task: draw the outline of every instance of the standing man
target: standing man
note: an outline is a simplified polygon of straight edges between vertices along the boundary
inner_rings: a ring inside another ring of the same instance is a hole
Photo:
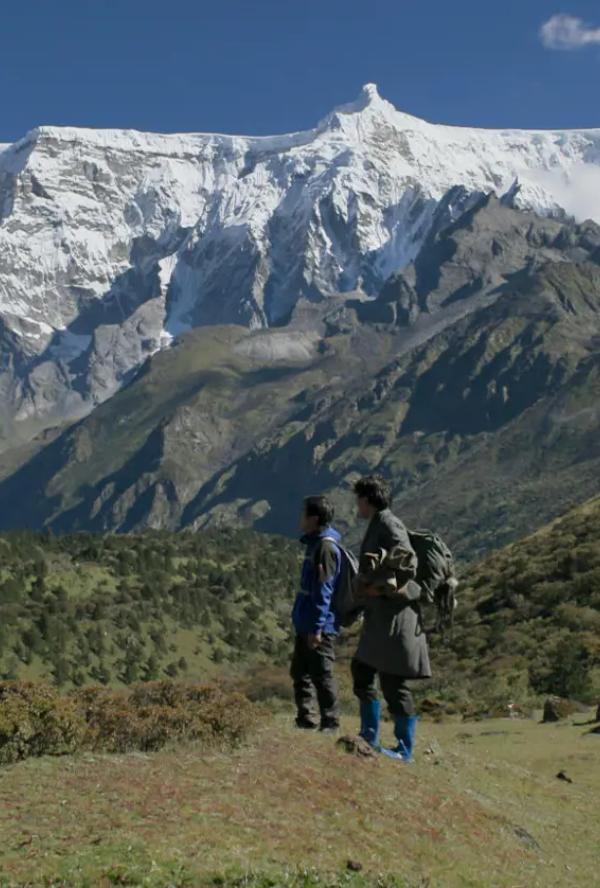
[[[429,678],[431,674],[427,643],[421,623],[419,606],[420,588],[414,581],[417,563],[405,526],[390,510],[390,491],[387,482],[379,475],[363,477],[355,486],[359,516],[369,522],[361,548],[360,569],[368,576],[367,555],[401,549],[406,550],[406,566],[397,575],[397,591],[389,592],[384,586],[372,585],[363,590],[364,620],[358,648],[352,663],[354,691],[360,702],[361,736],[375,748],[380,748],[379,739],[381,709],[376,684],[378,674],[382,692],[394,721],[394,729],[397,745],[394,749],[381,749],[388,756],[404,762],[411,762],[417,721],[413,697],[406,683],[408,679]]]
[[[333,593],[341,571],[340,535],[331,525],[334,509],[325,496],[312,496],[305,499],[301,516],[302,542],[305,547],[305,556],[302,568],[300,590],[294,604],[292,618],[296,636],[291,668],[297,711],[296,724],[298,728],[311,729],[319,728],[322,732],[333,733],[339,728],[337,688],[333,672],[335,660],[335,639],[339,629],[338,620],[332,608]],[[320,718],[316,721],[314,711],[314,696],[316,695]]]

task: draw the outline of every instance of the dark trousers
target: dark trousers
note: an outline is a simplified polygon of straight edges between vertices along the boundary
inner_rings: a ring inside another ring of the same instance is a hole
[[[406,684],[406,680],[400,676],[379,672],[379,681],[383,695],[392,716],[411,716],[415,714],[415,706],[412,694]],[[351,666],[354,693],[358,698],[362,702],[378,699],[378,693],[376,684],[377,670],[358,660],[353,658]]]
[[[297,724],[305,726],[316,725],[314,710],[315,695],[320,713],[320,724],[321,728],[337,727],[339,722],[337,699],[337,687],[334,675],[335,651],[335,636],[323,636],[322,643],[315,649],[310,649],[306,635],[296,637],[290,672],[293,681],[297,715]]]

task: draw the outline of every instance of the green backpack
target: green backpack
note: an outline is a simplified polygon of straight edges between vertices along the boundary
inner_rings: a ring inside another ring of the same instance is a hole
[[[435,606],[437,612],[436,629],[442,630],[446,627],[452,627],[454,612],[457,603],[455,594],[458,584],[452,552],[439,535],[429,530],[408,531],[409,539],[418,561],[416,581],[421,587],[423,600]]]

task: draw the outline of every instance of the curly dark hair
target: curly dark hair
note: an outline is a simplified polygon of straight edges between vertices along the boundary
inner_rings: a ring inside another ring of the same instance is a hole
[[[304,510],[307,517],[313,516],[318,518],[319,526],[324,527],[328,526],[332,521],[334,517],[334,508],[328,498],[319,494],[318,496],[309,496],[304,499]]]
[[[354,491],[357,497],[368,499],[366,500],[379,511],[388,508],[391,502],[391,492],[389,483],[380,475],[370,475],[362,478],[354,484]]]

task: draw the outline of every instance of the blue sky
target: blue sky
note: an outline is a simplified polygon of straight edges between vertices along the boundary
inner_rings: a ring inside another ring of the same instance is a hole
[[[209,3],[198,0],[23,0],[2,6],[0,68],[0,141],[13,141],[38,124],[132,127],[157,131],[215,131],[264,134],[309,128],[335,105],[353,99],[364,82],[377,82],[381,93],[401,109],[434,121],[485,126],[557,127],[600,126],[600,3],[596,2],[543,2],[539,0],[445,0],[438,2],[407,0],[231,0]],[[543,40],[539,29],[551,19]]]

